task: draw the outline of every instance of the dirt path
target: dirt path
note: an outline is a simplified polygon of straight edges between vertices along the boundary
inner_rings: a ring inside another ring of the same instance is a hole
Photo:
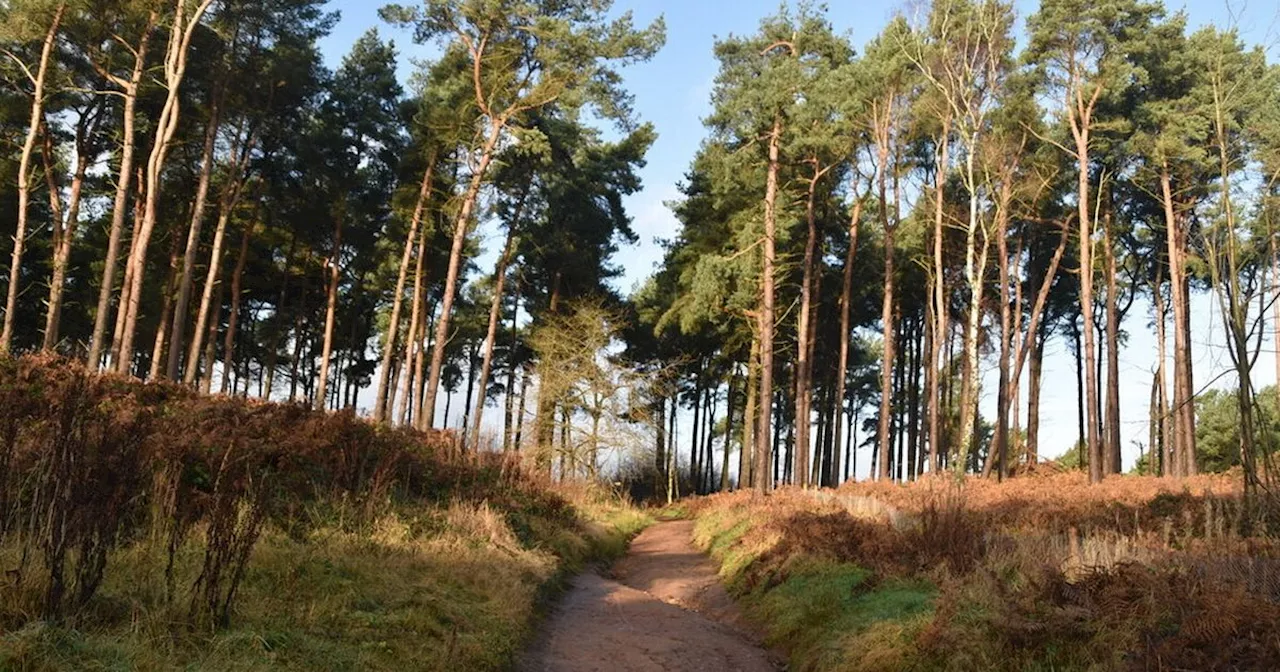
[[[740,613],[717,579],[715,565],[692,546],[690,521],[662,522],[647,529],[633,541],[628,555],[616,564],[609,579],[591,571],[573,579],[572,587],[551,615],[538,642],[516,665],[521,672],[656,671],[710,672],[715,671],[772,672],[781,668],[777,658],[762,648],[740,625]]]

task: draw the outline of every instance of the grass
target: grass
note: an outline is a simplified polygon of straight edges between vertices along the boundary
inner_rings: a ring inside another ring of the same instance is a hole
[[[766,496],[744,493],[707,497],[687,504],[695,523],[695,543],[719,562],[722,577],[747,614],[765,633],[769,644],[788,652],[792,670],[1063,670],[1280,669],[1280,545],[1270,538],[1245,535],[1248,525],[1224,480],[1200,479],[1204,495],[1193,495],[1159,479],[1118,479],[1108,487],[1116,502],[1075,485],[1074,474],[1016,479],[1006,490],[990,482],[963,486],[930,482],[907,486],[875,485],[818,493],[785,489]]]
[[[867,567],[819,552],[787,552],[787,536],[800,533],[779,516],[786,508],[766,504],[757,498],[739,498],[720,504],[701,505],[695,513],[694,543],[721,563],[720,573],[730,590],[735,593],[749,618],[764,628],[767,644],[787,650],[794,670],[863,669],[900,669],[901,657],[880,654],[880,664],[860,667],[872,643],[879,649],[899,650],[897,643],[920,631],[932,611],[936,589],[926,581],[882,577]]]
[[[587,562],[617,557],[649,518],[612,492],[591,485],[556,485],[522,467],[519,454],[463,452],[449,432],[417,432],[372,425],[351,413],[319,413],[303,406],[203,396],[176,384],[142,384],[123,377],[97,374],[78,364],[48,356],[0,361],[0,495],[0,670],[504,670],[528,638],[547,598]]]
[[[629,538],[650,522],[641,510],[596,496],[581,499],[579,520],[570,523],[526,511],[503,511],[484,503],[456,503],[445,508],[426,507],[384,515],[366,530],[320,529],[299,540],[278,529],[268,529],[254,548],[229,629],[197,632],[184,624],[185,600],[165,600],[162,554],[142,543],[119,551],[111,564],[128,570],[111,573],[83,616],[60,626],[33,619],[0,636],[0,670],[395,670],[504,670],[531,635],[547,597],[555,593],[562,579],[589,562],[611,558],[624,551]],[[181,551],[178,574],[186,580],[199,568],[200,546],[193,542]]]

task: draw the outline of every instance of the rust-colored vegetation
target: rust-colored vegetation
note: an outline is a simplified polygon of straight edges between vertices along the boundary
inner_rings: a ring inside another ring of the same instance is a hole
[[[1231,670],[1280,668],[1280,544],[1259,533],[1267,517],[1244,506],[1231,476],[1175,480],[1124,476],[1090,488],[1081,473],[1023,476],[1006,481],[927,479],[910,485],[850,484],[836,491],[808,492],[787,489],[765,497],[745,492],[711,497],[694,505],[699,543],[722,561],[722,573],[779,645],[790,648],[796,669],[980,669]]]
[[[0,362],[0,668],[75,669],[105,665],[135,669],[171,669],[199,660],[228,668],[379,669],[415,662],[421,669],[500,669],[522,642],[543,584],[639,519],[634,516],[607,530],[590,528],[569,500],[500,455],[461,454],[451,435],[380,427],[347,413],[325,414],[294,405],[200,396],[176,384],[148,384],[89,372],[78,363],[30,357]]]

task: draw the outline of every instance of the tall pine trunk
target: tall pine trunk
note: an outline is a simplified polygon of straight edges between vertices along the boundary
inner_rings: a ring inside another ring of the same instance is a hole
[[[934,474],[939,468],[939,458],[943,451],[943,440],[944,430],[941,420],[941,380],[944,364],[941,360],[948,330],[949,308],[946,291],[944,245],[945,240],[944,215],[946,177],[948,172],[950,139],[950,115],[944,117],[940,135],[937,163],[935,167],[934,204],[932,290],[933,336],[929,353],[928,412],[929,470]]]
[[[54,254],[42,349],[47,351],[52,350],[58,342],[66,277],[71,251],[79,225],[83,188],[89,164],[89,148],[90,136],[96,134],[101,110],[96,100],[88,110],[82,112],[76,128],[76,162],[71,185],[68,205],[65,217],[59,215],[61,208],[55,204],[53,211],[55,219]],[[50,187],[51,200],[58,201],[56,185],[50,169],[53,163],[51,141],[46,130],[46,170]]]
[[[389,378],[392,361],[395,354],[404,292],[410,261],[418,236],[418,232],[432,187],[433,173],[436,158],[433,152],[425,170],[403,249],[396,286],[393,296],[393,303],[386,334],[379,373],[379,380],[373,415],[374,422],[383,422],[387,420],[389,401]],[[415,282],[415,302],[417,297],[417,286]],[[411,333],[408,343],[414,337]]]
[[[233,370],[233,366],[236,340],[238,336],[239,314],[241,309],[242,287],[242,280],[248,256],[248,247],[253,227],[246,223],[241,238],[236,265],[232,276],[230,310],[227,330],[224,338],[223,373],[221,388],[222,393],[235,392],[229,387],[230,379],[229,372]]]
[[[890,465],[893,446],[891,432],[893,405],[893,377],[896,354],[895,345],[894,303],[895,277],[894,261],[895,251],[894,233],[895,225],[891,223],[886,187],[889,153],[889,131],[887,127],[877,131],[878,155],[878,193],[884,240],[882,323],[883,344],[882,355],[880,414],[879,421],[877,479],[888,480],[891,476]]]
[[[835,404],[837,409],[843,409],[848,372],[848,363],[851,332],[851,313],[853,270],[856,254],[860,220],[864,199],[859,197],[855,202],[849,226],[849,243],[844,262],[840,300],[840,336],[838,360],[836,375]],[[836,481],[841,480],[839,449],[833,453],[832,472]],[[834,445],[838,448],[841,444],[842,423],[837,420],[834,424]]]
[[[200,243],[203,223],[214,160],[214,154],[220,118],[220,94],[215,94],[201,152],[200,167],[192,215],[189,225],[176,302],[176,308],[171,330],[171,347],[166,368],[166,377],[172,380],[179,379],[188,305],[192,289],[196,257]]]
[[[57,35],[65,13],[67,2],[58,3],[43,42],[39,64],[35,74],[31,79],[33,90],[29,123],[20,157],[17,176],[18,210],[3,326],[0,330],[0,353],[7,353],[11,349],[16,318],[17,302],[20,291],[23,258],[28,225],[31,184],[31,160],[44,117],[45,87]]]
[[[146,199],[142,221],[132,246],[129,264],[131,270],[129,283],[122,289],[121,310],[126,311],[119,347],[118,373],[128,373],[132,367],[133,349],[145,275],[146,255],[150,239],[158,219],[160,187],[164,167],[179,121],[179,102],[181,86],[186,72],[189,46],[195,29],[213,0],[201,0],[189,18],[186,14],[187,0],[176,0],[168,50],[164,61],[165,79],[168,89],[168,94],[156,126],[155,139],[147,165],[146,184]]]
[[[490,308],[481,369],[479,378],[480,396],[475,408],[471,438],[473,448],[479,449],[479,437],[486,397],[486,392],[491,372],[498,327],[501,321],[506,275],[514,249],[517,230],[529,189],[527,185],[515,208],[513,217],[509,223],[505,243],[495,268],[495,282]]]
[[[94,315],[94,324],[87,361],[91,367],[98,368],[102,356],[107,324],[110,318],[111,299],[115,292],[115,278],[120,246],[128,207],[135,152],[136,107],[140,83],[145,69],[152,31],[159,15],[152,9],[144,26],[135,55],[135,62],[129,79],[125,80],[108,73],[106,77],[122,89],[123,105],[120,166],[116,176],[116,184],[107,249],[105,255],[96,309]]]
[[[325,400],[328,387],[328,380],[333,346],[339,283],[341,278],[340,258],[342,247],[343,220],[345,219],[345,208],[339,208],[339,212],[335,219],[333,249],[327,266],[328,274],[328,285],[326,295],[326,314],[317,393],[314,406],[322,411],[325,407]]]
[[[817,238],[815,203],[817,185],[822,173],[818,169],[814,159],[814,174],[809,182],[806,201],[806,220],[807,234],[802,267],[802,282],[797,327],[796,396],[795,416],[797,449],[796,455],[799,487],[808,487],[810,483],[811,442],[810,438],[812,393],[811,376],[812,363],[811,356],[813,317],[815,261]]]
[[[780,164],[780,145],[782,130],[782,119],[779,113],[775,118],[769,138],[765,202],[762,281],[762,305],[758,316],[760,340],[760,406],[755,468],[761,477],[757,478],[756,487],[760,492],[766,492],[772,488],[769,473],[772,424],[773,417],[771,404],[774,396],[773,375],[775,317],[776,205]]]
[[[466,240],[476,202],[505,122],[500,118],[491,121],[487,140],[481,151],[480,159],[472,175],[454,225],[452,244],[441,304],[441,312],[435,327],[435,335],[422,412],[422,429],[434,428],[434,409],[451,323],[452,313]]]

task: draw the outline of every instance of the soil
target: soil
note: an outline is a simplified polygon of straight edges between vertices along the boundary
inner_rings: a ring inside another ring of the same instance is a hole
[[[692,522],[686,521],[656,523],[635,538],[626,557],[619,561],[607,575],[591,571],[574,578],[569,590],[550,615],[537,642],[515,665],[520,672],[569,672],[712,671],[773,672],[784,668],[778,656],[762,647],[758,637],[746,627],[736,606],[719,581],[714,563],[691,544]]]

